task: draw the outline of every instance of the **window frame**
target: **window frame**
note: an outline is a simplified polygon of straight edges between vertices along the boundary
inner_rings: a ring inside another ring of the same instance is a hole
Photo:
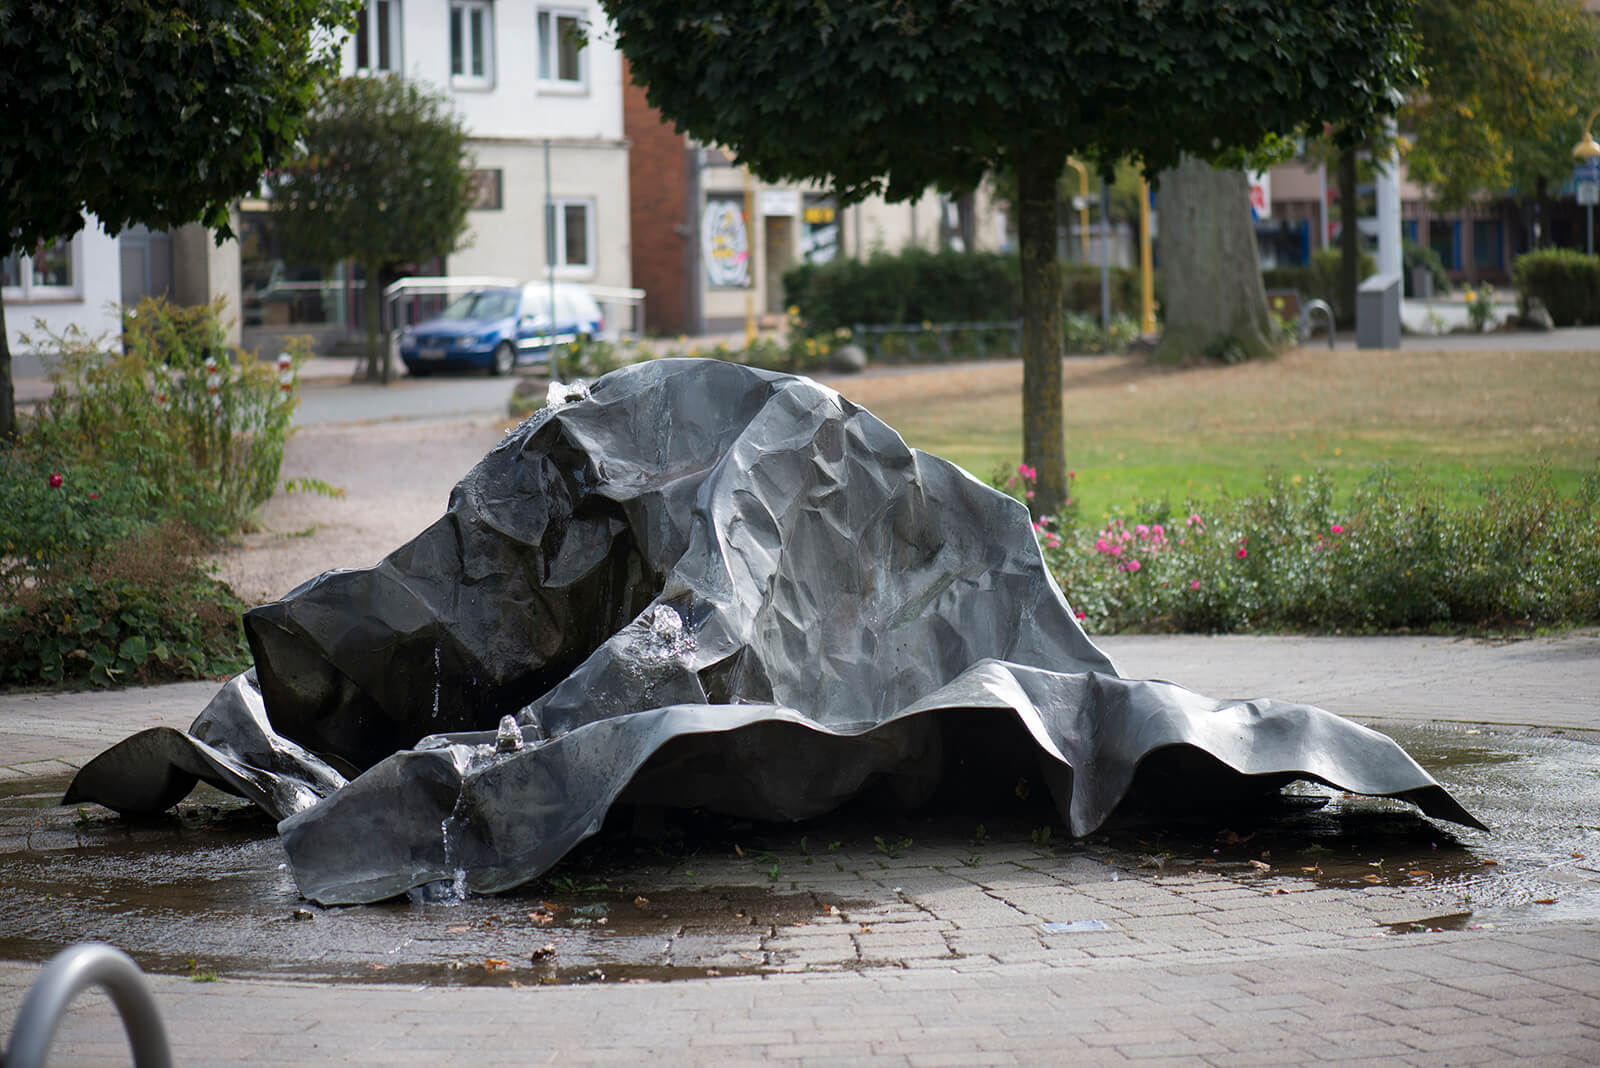
[[[365,0],[361,8],[360,23],[356,32],[352,37],[353,68],[355,72],[372,75],[401,73],[404,69],[402,28],[403,0]],[[380,25],[379,13],[381,8],[387,8],[387,28]],[[380,63],[385,48],[389,54],[389,62],[385,65]],[[368,52],[366,64],[362,62],[363,45]]]
[[[587,46],[577,49],[577,76],[571,80],[559,77],[560,51],[559,46],[562,35],[559,29],[561,19],[570,19],[587,29],[591,21],[587,7],[557,4],[537,7],[535,13],[535,32],[537,57],[536,72],[539,91],[547,93],[584,94],[589,91],[590,75]],[[546,71],[556,71],[556,77],[547,76]]]
[[[492,0],[451,0],[448,6],[448,45],[451,87],[457,89],[493,89],[495,81],[495,56],[494,7]],[[475,20],[481,31],[479,42],[481,54],[475,54],[472,49],[472,27]],[[472,72],[473,59],[480,60],[482,67],[481,72]],[[461,34],[459,57],[457,50],[457,32]],[[460,58],[462,68],[459,72],[455,65]]]
[[[547,260],[554,275],[559,278],[593,278],[597,270],[597,227],[595,198],[587,196],[553,196],[546,201],[544,221],[545,227]],[[580,206],[584,213],[584,239],[587,262],[579,263],[569,262],[567,258],[567,209]]]
[[[82,248],[80,232],[64,240],[71,281],[64,285],[34,282],[34,261],[37,251],[57,243],[60,239],[42,242],[36,248],[34,253],[15,253],[18,264],[19,284],[0,287],[0,298],[6,302],[30,303],[68,302],[82,300]]]

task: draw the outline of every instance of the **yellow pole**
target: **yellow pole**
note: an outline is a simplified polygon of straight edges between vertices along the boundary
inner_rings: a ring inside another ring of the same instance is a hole
[[[1079,205],[1081,258],[1086,264],[1089,260],[1089,210],[1088,206],[1089,184],[1087,169],[1081,162],[1069,157],[1066,163],[1076,170],[1080,178],[1080,198]]]
[[[745,169],[744,204],[746,228],[747,254],[746,316],[745,341],[747,347],[754,343],[757,333],[754,305],[755,281],[755,224],[753,179],[750,171]]]
[[[1155,334],[1152,247],[1150,228],[1150,216],[1149,187],[1147,182],[1141,175],[1140,186],[1140,216],[1141,238],[1140,256],[1141,278],[1141,334],[1147,336]]]

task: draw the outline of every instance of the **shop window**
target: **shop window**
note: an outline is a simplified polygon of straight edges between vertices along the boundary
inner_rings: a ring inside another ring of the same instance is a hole
[[[1474,220],[1473,225],[1473,263],[1477,269],[1496,270],[1504,267],[1504,254],[1503,229],[1499,220]]]

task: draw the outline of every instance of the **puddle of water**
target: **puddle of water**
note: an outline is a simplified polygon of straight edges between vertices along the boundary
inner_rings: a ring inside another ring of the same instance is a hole
[[[774,933],[793,924],[839,922],[839,912],[864,904],[800,890],[808,874],[892,864],[924,849],[981,862],[985,839],[1095,855],[1135,879],[1187,869],[1217,872],[1254,885],[1409,888],[1428,918],[1386,928],[1398,934],[1511,921],[1593,919],[1600,911],[1600,745],[1586,739],[1527,733],[1400,727],[1390,733],[1493,830],[1484,833],[1426,820],[1404,803],[1351,797],[1317,785],[1297,784],[1280,798],[1183,821],[1118,829],[1080,843],[1062,835],[1041,789],[1024,805],[1020,783],[1003,783],[1014,807],[986,815],[971,801],[911,817],[865,801],[819,821],[775,827],[678,812],[642,840],[611,826],[538,883],[512,893],[449,904],[397,900],[377,905],[322,909],[299,898],[270,819],[230,796],[203,787],[170,815],[136,823],[95,808],[58,809],[66,778],[0,784],[0,958],[43,960],[69,942],[95,937],[122,945],[146,968],[163,972],[439,985],[495,985],[666,980],[767,971],[778,963],[764,946]],[[707,876],[748,886],[683,885],[702,854]]]

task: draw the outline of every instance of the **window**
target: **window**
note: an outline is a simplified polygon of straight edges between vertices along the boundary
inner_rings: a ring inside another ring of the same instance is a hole
[[[13,253],[4,257],[0,267],[6,299],[26,301],[71,298],[79,296],[76,262],[77,239],[74,237],[39,243],[31,254]]]
[[[1432,219],[1429,224],[1429,247],[1438,254],[1447,270],[1462,270],[1460,250],[1461,241],[1460,236],[1461,225],[1460,220]]]
[[[594,239],[592,202],[586,199],[555,198],[548,205],[546,211],[546,235],[548,260],[558,272],[572,274],[593,272],[595,266],[593,254]]]
[[[357,26],[355,67],[357,71],[378,72],[396,72],[402,69],[400,42],[400,16],[401,0],[366,0]]]
[[[581,10],[564,10],[548,9],[537,13],[539,80],[548,88],[581,89],[586,86],[587,68],[584,40],[587,23],[586,14]]]
[[[481,211],[503,210],[503,172],[501,168],[468,170],[467,174],[470,200],[469,209]]]
[[[493,80],[493,49],[491,5],[483,0],[458,0],[450,6],[450,49],[452,85],[459,87],[489,87]]]
[[[1475,220],[1473,224],[1473,260],[1475,268],[1484,269],[1501,269],[1504,265],[1502,229],[1499,219]]]

